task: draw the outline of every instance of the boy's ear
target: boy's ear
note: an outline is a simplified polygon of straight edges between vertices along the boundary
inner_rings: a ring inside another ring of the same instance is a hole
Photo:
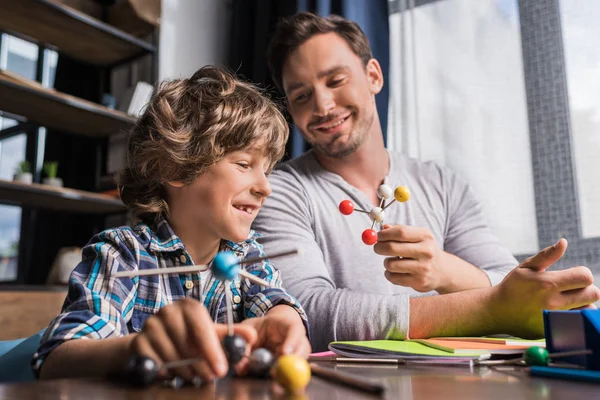
[[[176,181],[170,181],[166,183],[173,187],[180,188],[186,185],[182,182]]]
[[[371,58],[368,62],[366,66],[366,72],[369,85],[371,91],[374,95],[379,93],[383,86],[384,80],[382,71],[381,67],[379,63],[375,58]]]

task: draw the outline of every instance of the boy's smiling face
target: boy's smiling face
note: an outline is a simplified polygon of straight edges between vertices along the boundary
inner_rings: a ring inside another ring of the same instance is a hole
[[[270,166],[270,159],[259,146],[229,153],[189,185],[170,182],[169,197],[170,219],[177,233],[195,231],[205,240],[209,242],[222,239],[238,242],[246,241],[252,223],[267,196],[272,192],[267,177],[267,170]]]

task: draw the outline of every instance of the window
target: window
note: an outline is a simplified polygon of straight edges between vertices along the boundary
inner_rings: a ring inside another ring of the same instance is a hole
[[[560,6],[568,89],[574,157],[581,222],[581,229],[583,238],[600,237],[600,173],[600,54],[598,50],[600,46],[600,3],[596,0],[561,0]]]
[[[50,49],[43,49],[43,60],[39,77],[38,73],[38,63],[42,61],[39,56],[40,50],[38,45],[7,34],[0,34],[0,68],[32,80],[39,79],[44,86],[53,87],[55,74],[58,58],[58,53]],[[0,203],[0,281],[15,281],[18,277],[19,250],[21,237],[21,222],[23,218],[27,219],[27,211],[24,216],[21,207]],[[5,116],[0,109],[0,180],[11,180],[19,163],[27,159],[26,151],[28,136],[28,132],[1,132],[18,124],[18,121]],[[42,165],[45,134],[45,128],[39,128],[38,133],[39,149],[34,156],[34,168],[39,169]]]
[[[490,227],[515,254],[535,253],[538,249],[535,205],[520,32],[517,0],[443,0],[430,2],[400,13],[398,7],[408,1],[390,2],[391,92],[388,129],[388,147],[423,160],[432,160],[451,169],[472,185],[481,203]]]
[[[38,46],[35,44],[7,34],[2,34],[2,43],[0,47],[0,69],[5,69],[18,74],[28,79],[35,80],[36,76],[38,56]]]
[[[3,139],[0,139],[0,179],[7,180],[12,180],[16,169],[19,163],[25,160],[26,145],[27,135],[23,133]]]
[[[537,0],[413,0],[417,8],[402,12],[399,6],[407,1],[390,1],[390,29],[392,33],[392,96],[391,117],[388,128],[394,135],[387,140],[395,148],[412,155],[434,159],[453,168],[466,177],[482,198],[491,226],[518,257],[525,257],[563,237],[568,239],[570,248],[554,268],[587,265],[600,280],[600,186],[598,182],[600,166],[600,77],[599,33],[600,3],[595,0],[566,0],[541,2]]]
[[[20,236],[21,216],[21,208],[19,207],[0,204],[0,281],[13,281],[17,279],[18,252]]]

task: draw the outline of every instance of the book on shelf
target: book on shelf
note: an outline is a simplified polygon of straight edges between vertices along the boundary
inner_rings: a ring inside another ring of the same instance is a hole
[[[130,115],[137,117],[141,116],[152,95],[154,88],[151,84],[141,81],[136,83],[136,85],[127,89],[121,99],[118,109]]]

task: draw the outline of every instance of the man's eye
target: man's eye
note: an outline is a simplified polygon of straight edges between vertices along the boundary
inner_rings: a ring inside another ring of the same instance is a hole
[[[344,79],[338,79],[334,80],[330,82],[330,86],[339,86],[342,82],[343,84]]]
[[[305,94],[301,94],[299,95],[295,98],[295,102],[301,102],[305,100],[308,96]]]

